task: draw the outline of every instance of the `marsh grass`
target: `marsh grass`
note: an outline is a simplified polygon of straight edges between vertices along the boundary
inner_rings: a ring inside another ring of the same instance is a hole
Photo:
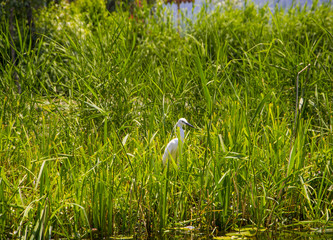
[[[15,40],[16,65],[10,60],[10,35],[5,23],[1,24],[1,69],[0,188],[0,236],[7,238],[89,238],[122,234],[152,234],[173,227],[194,226],[209,233],[225,232],[246,225],[276,229],[288,227],[317,228],[332,228],[333,191],[332,166],[332,96],[333,78],[332,73],[333,11],[329,4],[271,10],[266,7],[258,8],[251,3],[240,9],[230,4],[208,13],[204,9],[197,16],[197,21],[188,25],[187,33],[175,31],[173,19],[162,14],[160,5],[153,14],[145,4],[131,19],[126,11],[119,10],[110,14],[104,12],[102,7],[84,13],[78,5],[63,4],[39,11],[39,36],[33,48],[27,29],[18,23],[16,29],[20,33]],[[170,162],[164,168],[161,160],[163,151],[170,137],[173,126],[180,117],[186,117],[197,129],[187,129],[185,143],[178,164]],[[17,94],[13,71],[17,72],[22,88],[22,94]],[[296,90],[304,103],[295,116]],[[296,85],[297,74],[309,63],[310,68],[298,76],[298,89]]]

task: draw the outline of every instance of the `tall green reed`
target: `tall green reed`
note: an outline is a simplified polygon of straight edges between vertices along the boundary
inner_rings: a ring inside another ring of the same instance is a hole
[[[291,10],[260,8],[250,4],[243,8],[236,8],[231,5],[216,9],[211,13],[200,12],[197,20],[183,37],[175,30],[170,16],[165,22],[159,9],[151,18],[147,6],[131,20],[125,11],[98,16],[93,26],[83,27],[87,16],[70,10],[76,6],[65,5],[43,10],[40,15],[41,23],[38,43],[33,50],[24,28],[16,44],[18,63],[15,67],[9,59],[8,30],[2,25],[1,40],[2,48],[1,83],[5,90],[1,91],[1,176],[0,181],[1,237],[43,238],[52,237],[83,238],[109,236],[115,234],[151,234],[157,230],[190,225],[210,231],[215,227],[223,231],[249,224],[255,226],[280,227],[297,225],[331,227],[332,169],[330,162],[332,156],[331,71],[330,67],[332,9],[327,5],[305,9]],[[170,163],[163,167],[161,160],[163,149],[169,140],[173,126],[179,117],[185,117],[198,128],[187,135],[179,165]],[[293,132],[297,73],[310,63],[311,67],[310,75],[300,74],[299,93],[305,102],[297,119],[297,131]],[[23,92],[17,95],[10,72],[14,67],[19,74]],[[50,26],[61,26],[59,31]],[[326,21],[318,21],[323,16]]]

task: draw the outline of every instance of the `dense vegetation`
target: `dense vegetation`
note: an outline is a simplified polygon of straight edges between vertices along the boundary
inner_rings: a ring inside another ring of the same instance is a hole
[[[73,238],[127,234],[148,234],[172,227],[191,226],[214,234],[245,225],[275,229],[296,226],[307,228],[332,228],[333,190],[332,164],[333,154],[333,59],[333,11],[331,3],[286,9],[264,7],[260,8],[249,2],[240,8],[229,1],[210,12],[203,8],[193,22],[183,17],[186,28],[177,28],[171,14],[158,5],[153,12],[146,4],[129,14],[125,6],[110,14],[106,9],[103,1],[94,2],[78,0],[70,4],[63,2],[34,12],[37,37],[33,39],[26,24],[17,21],[15,27],[17,34],[13,41],[6,21],[1,22],[0,43],[1,60],[0,69],[0,237],[53,238],[62,237]],[[189,130],[179,163],[171,162],[163,168],[161,159],[164,148],[170,139],[173,127],[179,117],[184,117],[197,128]],[[17,56],[13,63],[11,56],[11,42]],[[17,80],[22,88],[19,95]]]

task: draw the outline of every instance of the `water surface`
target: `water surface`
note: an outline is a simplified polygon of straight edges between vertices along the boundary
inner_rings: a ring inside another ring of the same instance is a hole
[[[200,233],[193,231],[175,231],[173,232],[167,232],[160,236],[153,237],[153,239],[174,240],[172,239],[179,240],[183,239],[186,240],[197,240],[214,239],[218,240],[219,239],[240,239],[263,240],[284,240],[288,239],[297,240],[333,240],[333,234],[322,234],[313,232],[291,231],[276,232],[268,231],[262,232],[255,236],[243,236],[231,235],[231,234],[215,236],[204,233]]]
[[[207,9],[212,10],[219,5],[223,5],[224,0],[195,0],[195,2],[193,3],[186,2],[179,5],[179,9],[187,18],[194,19],[195,14],[199,12],[202,7],[206,7]],[[284,8],[287,8],[298,5],[303,7],[304,6],[312,6],[313,0],[275,0],[271,1],[267,0],[252,0],[255,4],[261,7],[267,4],[272,10],[277,6]],[[174,3],[172,4],[164,4],[167,10],[172,11],[175,19],[177,19],[178,5]],[[244,0],[233,0],[237,6],[244,6],[245,2]],[[318,5],[325,2],[329,2],[329,0],[318,0]]]

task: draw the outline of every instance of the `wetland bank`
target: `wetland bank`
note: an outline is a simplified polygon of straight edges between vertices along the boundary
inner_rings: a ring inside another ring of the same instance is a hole
[[[240,6],[234,1],[224,1],[209,12],[205,7],[197,12],[194,21],[179,14],[187,28],[176,28],[173,14],[164,9],[163,2],[155,2],[154,9],[144,0],[138,5],[116,4],[116,11],[108,11],[109,2],[84,0],[62,1],[56,4],[41,0],[35,0],[26,6],[17,1],[2,1],[0,44],[1,57],[0,82],[0,238],[58,239],[63,238],[99,238],[113,236],[148,236],[174,230],[191,229],[204,232],[211,237],[222,236],[249,227],[255,229],[254,234],[267,229],[274,231],[291,230],[331,232],[333,225],[332,217],[333,201],[333,136],[332,131],[333,105],[333,11],[331,2],[286,8],[258,6],[249,1]],[[196,130],[186,129],[184,147],[178,161],[163,167],[162,154],[171,137],[173,125],[182,116],[195,125]]]

